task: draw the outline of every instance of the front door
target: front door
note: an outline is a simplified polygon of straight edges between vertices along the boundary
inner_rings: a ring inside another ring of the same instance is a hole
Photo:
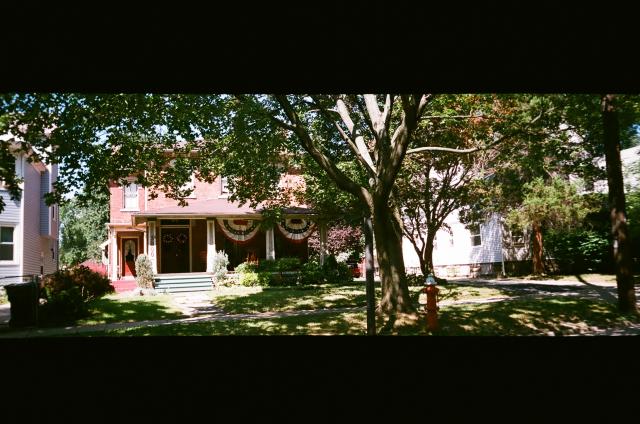
[[[190,271],[189,256],[190,249],[189,228],[161,228],[161,273],[185,273]]]
[[[131,276],[136,277],[135,266],[135,261],[137,257],[138,253],[137,239],[122,239],[122,259],[123,269],[122,273],[123,277]]]

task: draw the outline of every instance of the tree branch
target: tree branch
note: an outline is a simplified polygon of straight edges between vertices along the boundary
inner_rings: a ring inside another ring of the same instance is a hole
[[[367,165],[374,174],[376,173],[375,167],[367,147],[362,136],[358,132],[350,116],[346,105],[342,99],[338,99],[336,103],[337,105],[337,109],[343,121],[347,127],[352,136],[355,136],[355,143],[357,147],[358,153],[360,154]]]
[[[336,183],[339,188],[352,194],[367,204],[371,204],[371,196],[365,188],[355,183],[336,166],[325,154],[320,151],[319,147],[309,135],[303,125],[288,99],[285,95],[274,95],[274,96],[295,128],[294,133],[299,137],[302,144],[305,149]]]

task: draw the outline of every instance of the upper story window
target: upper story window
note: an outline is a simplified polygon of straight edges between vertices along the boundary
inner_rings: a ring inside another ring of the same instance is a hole
[[[138,195],[138,186],[135,182],[131,182],[123,187],[123,205],[125,210],[139,210]]]
[[[469,226],[469,228],[471,239],[471,245],[474,246],[480,246],[482,243],[480,228],[480,225],[476,224]]]
[[[221,190],[221,194],[223,195],[227,195],[229,194],[228,183],[227,177],[222,177],[220,178]]]
[[[14,227],[10,226],[0,226],[0,261],[14,261]]]

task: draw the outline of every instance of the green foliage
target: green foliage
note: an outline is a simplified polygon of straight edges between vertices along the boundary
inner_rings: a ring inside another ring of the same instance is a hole
[[[254,263],[246,262],[244,262],[235,267],[235,271],[240,274],[255,272],[258,268],[258,266]]]
[[[550,230],[545,234],[547,255],[555,260],[561,273],[607,272],[609,267],[608,258],[610,254],[607,234],[588,229],[582,229],[563,230]]]
[[[276,260],[277,266],[277,270],[281,272],[300,270],[301,266],[301,262],[299,258],[295,257],[284,257]]]
[[[42,313],[41,319],[44,324],[55,324],[71,322],[88,315],[87,303],[114,291],[109,279],[83,266],[60,271],[45,277],[42,282],[43,293],[46,302],[41,308]]]
[[[223,251],[218,251],[214,254],[213,261],[213,266],[212,277],[214,284],[218,284],[224,282],[225,278],[226,278],[227,268],[229,264],[228,255]]]
[[[587,204],[584,198],[576,193],[575,187],[569,183],[559,178],[554,178],[550,183],[546,183],[542,178],[537,178],[523,186],[524,198],[520,206],[511,210],[507,216],[507,224],[516,228],[525,230],[536,224],[548,228],[571,228],[578,227],[587,214],[593,209]]]
[[[151,261],[146,254],[140,254],[136,259],[135,265],[136,273],[136,280],[138,287],[143,288],[153,288],[154,280],[154,276]]]
[[[100,261],[101,257],[101,250],[100,246],[107,238],[107,231],[106,224],[109,219],[109,198],[108,193],[102,192],[94,194],[94,198],[82,204],[75,198],[60,206],[61,234],[60,255],[60,261],[62,265],[72,266],[88,259]]]
[[[305,285],[318,284],[324,282],[324,273],[323,268],[318,261],[314,260],[310,260],[301,266],[302,267],[299,280],[301,285]]]
[[[640,258],[640,190],[636,190],[626,194],[626,201],[627,223],[629,227],[629,233],[631,241],[631,251],[634,258]],[[636,266],[640,265],[636,259]]]

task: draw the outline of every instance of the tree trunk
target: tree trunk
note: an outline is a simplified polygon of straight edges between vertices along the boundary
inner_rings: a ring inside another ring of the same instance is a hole
[[[405,277],[405,271],[402,248],[402,235],[401,226],[387,202],[373,202],[372,217],[377,259],[379,268],[382,287],[382,297],[379,307],[381,312],[393,316],[399,313],[413,313],[415,309],[410,299],[408,287]]]
[[[619,126],[617,112],[614,105],[615,95],[607,94],[602,97],[602,107],[603,129],[608,189],[608,197],[610,210],[613,245],[614,266],[616,274],[619,310],[623,313],[632,312],[637,313],[637,307],[632,270],[631,247],[626,219],[626,206],[620,155]]]
[[[543,260],[543,238],[542,234],[541,227],[538,223],[533,223],[533,247],[532,251],[533,273],[536,274],[543,274],[545,270]]]
[[[426,230],[428,231],[427,236],[425,242],[424,254],[421,258],[421,262],[422,272],[425,277],[429,274],[434,274],[433,255],[434,246],[435,232],[430,230]]]
[[[374,266],[373,249],[373,234],[372,221],[370,217],[366,217],[364,220],[363,230],[365,238],[365,266],[366,288],[367,318],[367,335],[371,336],[376,335],[375,306]]]

